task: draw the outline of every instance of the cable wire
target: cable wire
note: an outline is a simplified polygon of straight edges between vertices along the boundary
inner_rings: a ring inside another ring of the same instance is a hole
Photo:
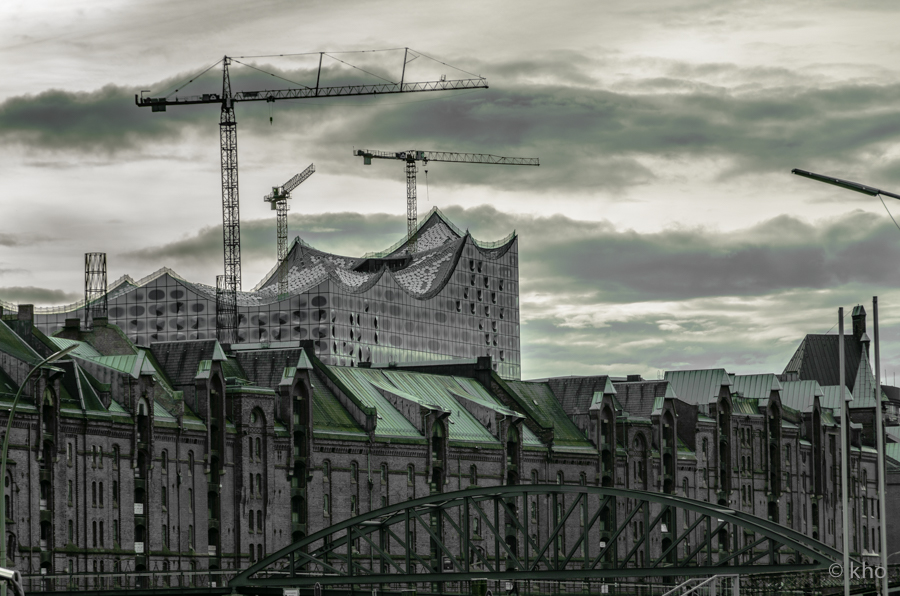
[[[182,88],[187,85],[193,82],[198,78],[219,64],[224,60],[222,58],[215,63],[210,66],[186,82],[178,85],[178,88],[164,96],[164,97],[168,98],[173,94],[178,92]]]
[[[886,211],[891,218],[896,227],[900,230],[900,226],[890,212],[885,203],[881,194],[880,193],[876,196],[878,196],[882,203]]]
[[[480,75],[469,72],[454,66],[448,64],[436,59],[416,50],[411,50],[418,54],[445,66],[455,69],[480,79],[486,78]]]
[[[395,82],[390,80],[370,72],[339,59],[326,53],[322,54],[328,56],[331,58],[340,62],[353,68],[361,71],[375,77],[393,84],[398,84]]]
[[[298,56],[315,55],[326,53],[324,52],[306,52],[304,53],[278,54],[270,55],[262,55],[240,56],[236,57],[245,59],[254,58],[288,57]],[[370,50],[341,51],[337,52],[328,52],[334,54],[365,53],[369,53],[402,50],[407,48],[390,48]]]
[[[307,89],[310,89],[310,87],[298,82],[288,79],[253,66],[239,61],[233,58],[231,59],[237,63],[260,72],[296,85],[298,85]]]

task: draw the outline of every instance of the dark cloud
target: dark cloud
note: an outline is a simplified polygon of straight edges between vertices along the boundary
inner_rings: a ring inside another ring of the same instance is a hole
[[[20,303],[56,305],[74,302],[83,296],[78,294],[66,292],[62,290],[54,289],[42,288],[31,286],[14,286],[10,287],[0,287],[0,300],[13,303]]]
[[[756,296],[798,288],[825,289],[852,283],[864,283],[876,287],[889,287],[900,273],[900,232],[887,217],[856,211],[839,218],[810,224],[789,216],[780,216],[742,230],[721,233],[708,228],[673,227],[648,234],[617,228],[608,222],[576,221],[563,216],[542,217],[502,214],[488,206],[467,210],[451,208],[444,211],[456,222],[471,223],[473,234],[481,238],[500,238],[514,228],[519,232],[523,291],[553,293],[560,290],[579,296],[581,301],[607,301],[675,300],[707,296]]]
[[[673,226],[658,232],[644,233],[618,228],[611,223],[578,221],[557,214],[551,217],[504,214],[489,206],[467,209],[452,206],[444,211],[453,222],[483,241],[503,238],[515,228],[520,238],[522,294],[560,295],[562,300],[577,304],[678,300],[725,296],[754,297],[789,291],[833,289],[850,284],[863,284],[872,288],[889,287],[900,273],[900,233],[886,217],[858,211],[833,219],[810,223],[783,215],[741,230],[724,232],[702,227]],[[401,216],[384,214],[332,213],[290,217],[290,237],[298,236],[319,249],[352,256],[386,248],[403,236],[404,221]],[[183,270],[220,267],[222,256],[222,227],[214,225],[173,243],[131,251],[121,255],[128,260]],[[246,263],[275,264],[275,218],[241,222],[242,257]]]
[[[329,213],[314,215],[289,215],[289,242],[299,235],[308,243],[320,249],[350,256],[360,256],[365,252],[385,249],[404,235],[405,220],[402,216],[384,214]],[[154,267],[167,266],[179,271],[194,271],[204,268],[221,268],[223,256],[223,242],[222,227],[218,225],[203,228],[194,235],[163,245],[129,251],[121,254],[123,258],[134,262],[149,263]],[[275,264],[276,258],[276,240],[275,217],[268,219],[241,221],[241,249],[242,261],[246,263],[252,261]],[[248,287],[253,284],[243,284]]]
[[[512,61],[490,67],[498,82],[489,90],[401,95],[376,98],[336,98],[239,105],[239,126],[256,134],[269,127],[268,111],[272,105],[284,135],[303,133],[304,143],[315,143],[323,165],[356,175],[396,177],[389,163],[365,169],[347,167],[348,146],[394,151],[411,148],[540,157],[541,168],[432,165],[451,184],[491,185],[513,190],[542,189],[546,192],[627,188],[655,178],[647,158],[690,160],[709,158],[726,163],[719,176],[781,172],[792,166],[810,168],[839,164],[843,171],[855,171],[900,133],[900,109],[893,107],[900,85],[881,85],[851,81],[838,84],[817,83],[801,73],[792,83],[789,68],[741,68],[726,64],[687,65],[672,62],[664,65],[665,75],[634,76],[624,85],[603,85],[592,74],[608,57],[589,58],[572,52],[559,52],[533,59]],[[200,131],[208,142],[214,142],[219,109],[213,105],[172,107],[164,114],[135,107],[133,97],[140,90],[110,85],[88,94],[53,90],[33,96],[11,98],[0,104],[0,138],[38,148],[106,152],[130,150],[148,142],[173,142],[190,130]],[[258,67],[281,78],[234,64],[233,89],[263,89],[315,84],[314,69],[280,70],[261,62]],[[323,74],[323,86],[382,80],[334,62]],[[217,67],[175,95],[221,92]],[[900,181],[900,164],[887,162],[876,171],[878,180]],[[193,75],[181,75],[153,86],[152,96],[162,96]],[[362,57],[365,68],[390,81],[398,77],[391,69]],[[744,81],[737,87],[717,84],[720,79]]]

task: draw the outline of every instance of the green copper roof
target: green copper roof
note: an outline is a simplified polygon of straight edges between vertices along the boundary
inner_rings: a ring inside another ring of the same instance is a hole
[[[0,319],[0,351],[4,352],[20,360],[33,365],[40,363],[42,359],[33,348],[26,343],[6,325],[7,324]]]
[[[820,399],[820,405],[824,408],[829,408],[835,411],[840,410],[840,395],[841,393],[839,385],[822,387],[823,395]],[[845,399],[849,397],[852,401],[853,396],[850,390],[846,388]]]
[[[450,411],[449,437],[451,441],[458,441],[488,443],[498,443],[497,439],[473,416],[460,404],[456,400],[450,390],[459,390],[460,386],[455,377],[416,373],[382,368],[379,372],[394,385],[410,394],[422,396],[428,401],[445,410]]]
[[[781,383],[773,373],[768,373],[764,374],[738,375],[732,375],[732,382],[731,393],[746,398],[769,399],[772,391],[777,391],[782,389]]]
[[[732,383],[731,378],[724,369],[708,369],[702,370],[666,371],[665,378],[672,386],[679,399],[687,403],[697,405],[704,405],[717,401],[722,385],[731,387]]]
[[[324,431],[346,433],[355,433],[365,436],[365,431],[353,418],[315,374],[310,374],[313,406],[313,419],[314,431]]]
[[[733,412],[739,414],[750,414],[759,415],[760,413],[758,406],[758,399],[748,399],[737,397],[732,397],[733,408]]]
[[[885,446],[885,455],[890,458],[894,460],[895,462],[900,463],[900,443],[887,443]]]
[[[137,357],[136,355],[120,355],[118,356],[103,356],[92,358],[92,361],[123,373],[131,375],[134,370]]]
[[[559,446],[579,447],[585,450],[596,451],[592,443],[588,441],[568,417],[547,383],[542,383],[522,381],[508,381],[504,382],[521,400],[526,400],[540,425],[546,427],[552,427],[554,432],[554,447]]]
[[[782,382],[781,400],[783,405],[793,408],[801,412],[809,412],[813,409],[815,397],[819,396],[821,406],[824,393],[816,380],[802,380],[800,381],[786,381]]]
[[[375,432],[376,436],[394,437],[423,438],[416,428],[379,393],[367,380],[368,375],[380,375],[380,371],[369,369],[361,369],[333,366],[326,366],[327,370],[337,378],[343,385],[347,387],[364,406],[375,408],[378,414]]]
[[[155,422],[176,422],[177,419],[168,411],[158,401],[154,401],[154,418]]]
[[[97,358],[102,356],[95,348],[86,342],[56,337],[50,337],[49,340],[55,345],[56,349],[63,349],[73,345],[77,346],[70,354],[84,358]]]

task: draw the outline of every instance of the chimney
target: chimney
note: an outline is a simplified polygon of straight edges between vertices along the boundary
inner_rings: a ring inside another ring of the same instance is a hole
[[[34,306],[30,304],[19,304],[18,307],[18,321],[26,321],[33,324],[34,314]]]
[[[626,382],[638,382],[643,381],[642,376],[639,374],[630,374],[626,376]]]

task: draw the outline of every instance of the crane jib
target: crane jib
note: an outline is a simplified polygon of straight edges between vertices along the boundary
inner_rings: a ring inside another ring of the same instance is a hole
[[[255,91],[242,91],[232,94],[232,102],[271,101],[286,99],[296,99],[386,94],[484,88],[489,88],[486,79],[463,79],[457,80],[405,83],[401,85],[396,83],[310,88]],[[166,105],[186,105],[216,103],[220,103],[224,100],[220,94],[204,94],[192,96],[170,98],[162,97],[156,98],[135,96],[135,104],[141,107],[151,106],[154,111],[165,111]]]

